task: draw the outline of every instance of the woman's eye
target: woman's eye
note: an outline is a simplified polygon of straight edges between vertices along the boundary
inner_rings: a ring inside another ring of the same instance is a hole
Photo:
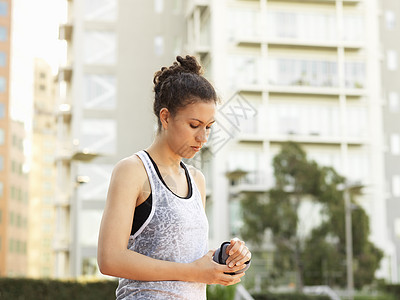
[[[198,128],[199,127],[191,124],[190,123],[190,127],[194,129]]]
[[[207,130],[210,130],[211,128],[211,126],[206,127]]]

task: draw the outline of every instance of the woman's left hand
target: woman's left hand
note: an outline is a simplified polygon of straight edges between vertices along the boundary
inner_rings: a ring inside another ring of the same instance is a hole
[[[247,247],[245,246],[245,242],[238,239],[238,238],[234,238],[230,240],[230,245],[226,248],[226,252],[229,256],[226,261],[226,265],[230,266],[228,267],[238,266],[243,264],[251,259],[251,253]]]

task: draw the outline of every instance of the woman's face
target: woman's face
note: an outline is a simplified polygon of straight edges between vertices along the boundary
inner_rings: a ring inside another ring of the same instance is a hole
[[[213,100],[206,102],[197,102],[186,106],[178,110],[174,117],[169,116],[168,126],[166,131],[168,144],[173,151],[180,156],[186,158],[192,158],[201,148],[207,141],[212,125],[215,121],[214,117],[215,117],[216,106]]]

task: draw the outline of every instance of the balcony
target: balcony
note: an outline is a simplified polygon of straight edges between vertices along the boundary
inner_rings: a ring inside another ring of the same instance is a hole
[[[93,152],[88,149],[84,148],[85,149],[80,149],[76,146],[74,146],[71,141],[71,143],[67,142],[65,142],[57,149],[56,160],[65,160],[69,161],[73,160],[74,161],[88,162],[101,155],[98,153]]]
[[[60,40],[71,41],[72,37],[73,30],[73,26],[70,24],[61,24],[59,28],[59,38]]]
[[[265,139],[265,135],[263,135],[259,133],[247,133],[243,132],[238,134],[237,139],[238,142],[249,143],[262,143]]]
[[[210,46],[206,45],[196,45],[194,48],[195,53],[199,55],[200,57],[200,59],[204,59],[206,56],[210,54]]]
[[[350,50],[358,50],[364,47],[364,43],[360,41],[328,41],[320,40],[322,41],[314,40],[297,39],[291,38],[280,38],[274,37],[276,38],[271,38],[267,40],[267,44],[278,47],[283,46],[293,47],[293,46],[305,48],[309,48],[332,49],[336,49],[340,47]]]
[[[66,67],[60,67],[58,74],[58,80],[61,81],[66,81],[64,82],[70,83],[72,78],[72,68],[68,66],[64,66]]]
[[[266,88],[261,84],[248,84],[242,83],[235,87],[235,88],[238,92],[255,93],[261,93],[264,91],[266,91]]]
[[[64,143],[60,143],[60,145],[58,145],[56,153],[56,160],[59,161],[67,161],[71,160],[72,152],[72,144],[65,142]]]
[[[285,142],[289,140],[295,142],[304,144],[327,145],[339,145],[343,143],[348,143],[346,144],[358,146],[365,144],[368,142],[366,138],[360,137],[353,137],[345,138],[338,136],[313,135],[297,134],[293,132],[288,132],[287,135],[281,134],[271,134],[268,139],[273,143],[280,143]]]
[[[293,94],[316,95],[337,95],[344,94],[349,96],[353,96],[357,97],[365,95],[365,89],[344,89],[343,92],[338,88],[330,87],[321,87],[299,86],[269,86],[267,90],[271,93],[280,94]]]
[[[92,152],[88,149],[85,148],[85,149],[78,150],[78,149],[74,151],[71,157],[71,160],[79,161],[84,162],[88,162],[99,156],[99,154],[94,152]]]
[[[70,244],[69,243],[69,239],[66,237],[60,236],[62,237],[56,237],[53,242],[53,248],[55,252],[68,252]]]
[[[261,36],[253,36],[239,35],[235,37],[234,38],[235,44],[238,46],[255,46],[260,47],[261,45],[262,44],[266,42],[265,38],[264,38]]]
[[[271,183],[268,182],[267,174],[263,171],[250,171],[236,170],[234,171],[230,171],[226,173],[226,177],[230,180],[231,185],[230,190],[231,193],[236,194],[243,192],[264,192],[271,188]]]
[[[64,120],[64,122],[69,122],[71,119],[72,112],[71,111],[71,105],[67,103],[63,103],[59,105],[56,110],[56,115]]]
[[[54,205],[60,207],[69,207],[71,203],[70,202],[70,197],[68,195],[64,194],[59,194],[55,199]]]
[[[335,4],[336,2],[336,0],[303,0],[302,2],[308,3],[329,4]],[[341,0],[346,4],[356,4],[364,2],[364,0]],[[298,4],[298,0],[274,0],[272,1],[279,2],[297,2]]]
[[[198,8],[199,8],[201,13],[202,13],[208,8],[210,4],[209,0],[189,0],[191,1],[186,1],[188,2],[186,11],[186,15],[187,17],[192,15],[193,14],[195,9]]]

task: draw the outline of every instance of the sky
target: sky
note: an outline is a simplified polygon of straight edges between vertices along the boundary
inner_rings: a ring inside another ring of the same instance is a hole
[[[44,59],[52,68],[54,74],[57,74],[57,67],[65,61],[64,54],[65,42],[58,40],[58,29],[60,24],[66,22],[67,0],[13,0],[12,5],[11,62],[10,94],[11,104],[10,110],[11,118],[25,122],[27,130],[31,129],[33,90],[33,62],[35,57]]]

